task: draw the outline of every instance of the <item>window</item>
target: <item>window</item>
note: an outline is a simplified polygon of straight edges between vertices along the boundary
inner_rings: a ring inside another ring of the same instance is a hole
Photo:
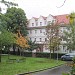
[[[66,46],[63,45],[63,50],[65,50]]]
[[[36,20],[36,26],[38,26],[38,22]]]
[[[42,38],[40,38],[40,43],[42,40]]]
[[[40,22],[40,25],[42,25],[42,22]]]
[[[35,30],[35,33],[37,33],[37,30]]]
[[[35,40],[36,42],[36,37]]]
[[[45,38],[45,41],[47,41],[47,38]]]
[[[34,26],[34,23],[32,23],[32,26]]]
[[[46,21],[45,19],[45,23],[46,25]]]
[[[40,30],[40,33],[42,33],[42,30]]]

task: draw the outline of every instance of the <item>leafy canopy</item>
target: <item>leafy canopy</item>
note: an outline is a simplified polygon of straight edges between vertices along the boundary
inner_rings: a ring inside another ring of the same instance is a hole
[[[9,44],[9,46],[13,44],[14,43],[16,43],[15,37],[13,33],[6,31],[8,30],[2,29],[2,26],[0,29],[0,46],[8,46]]]
[[[27,28],[26,30],[27,24],[27,20],[26,15],[22,9],[21,8],[11,7],[12,8],[8,8],[6,13],[0,16],[3,16],[0,18],[3,25],[6,25],[7,29],[8,30],[13,33],[17,33],[17,30],[20,30],[22,35],[26,36],[27,34]],[[3,23],[2,21],[3,19]]]

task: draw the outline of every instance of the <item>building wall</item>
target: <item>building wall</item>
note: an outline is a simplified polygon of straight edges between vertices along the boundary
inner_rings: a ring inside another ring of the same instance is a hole
[[[46,26],[51,23],[54,22],[55,24],[57,20],[51,15],[50,15],[47,17],[40,16],[39,18],[32,18],[29,20],[28,31],[29,32],[28,37],[31,39],[29,40],[35,41],[36,44],[42,45],[42,51],[45,52],[50,52],[48,48],[45,46],[45,42],[47,37],[45,33],[46,33],[45,26]],[[59,53],[62,53],[67,52],[67,47],[62,44],[66,43],[62,38],[61,43],[60,47],[59,45],[60,50]],[[65,34],[62,32],[67,31],[66,26],[60,26],[59,31],[59,35],[62,36]]]

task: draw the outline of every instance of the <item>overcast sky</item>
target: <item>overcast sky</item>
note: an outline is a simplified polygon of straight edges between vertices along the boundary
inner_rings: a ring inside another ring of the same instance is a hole
[[[40,17],[40,15],[44,16],[48,16],[49,14],[54,15],[68,14],[75,11],[75,0],[66,0],[65,4],[64,4],[65,5],[60,8],[56,8],[59,7],[63,4],[64,1],[65,0],[8,0],[11,1],[18,2],[19,6],[20,7],[24,10],[28,19],[32,18],[33,17]]]

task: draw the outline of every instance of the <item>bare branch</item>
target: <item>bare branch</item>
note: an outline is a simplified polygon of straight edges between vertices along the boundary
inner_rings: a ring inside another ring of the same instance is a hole
[[[60,8],[63,6],[64,6],[64,5],[66,1],[67,0],[64,0],[63,4],[62,5],[58,7],[58,6],[55,7]]]

